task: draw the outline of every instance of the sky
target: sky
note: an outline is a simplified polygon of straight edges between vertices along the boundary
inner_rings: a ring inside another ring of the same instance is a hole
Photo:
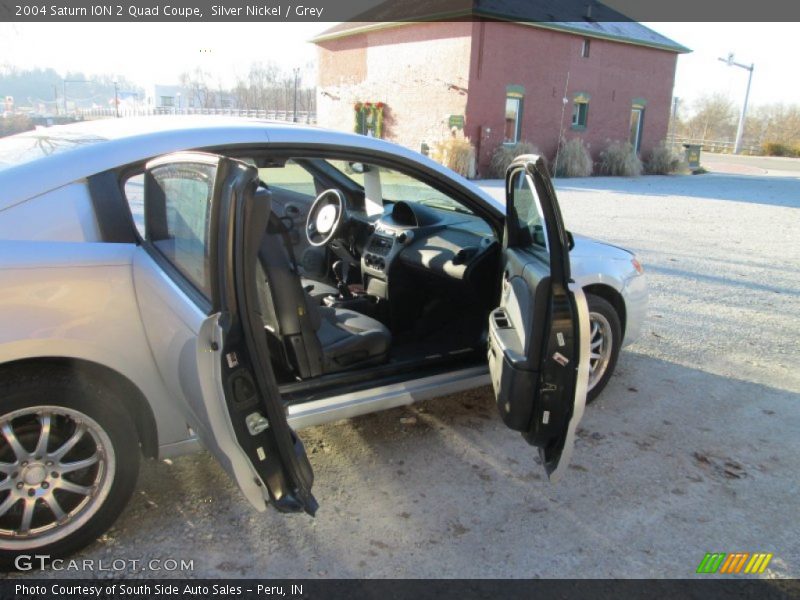
[[[24,68],[51,67],[62,73],[70,70],[93,74],[121,75],[147,89],[154,84],[176,83],[181,73],[199,67],[212,74],[212,80],[227,87],[246,75],[252,61],[273,61],[287,70],[300,66],[303,79],[310,84],[315,80],[315,47],[307,41],[333,23],[260,23],[0,23],[0,63]],[[750,105],[775,102],[800,103],[800,77],[796,77],[796,57],[791,45],[800,31],[797,23],[644,23],[649,27],[692,49],[692,53],[679,56],[674,94],[681,99],[681,110],[690,110],[691,102],[703,94],[718,92],[728,95],[737,104],[743,100],[748,74],[746,70],[728,66],[716,59],[734,51],[736,61],[746,64],[755,63]]]

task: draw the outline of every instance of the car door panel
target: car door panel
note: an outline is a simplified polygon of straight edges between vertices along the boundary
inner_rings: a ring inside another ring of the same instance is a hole
[[[253,358],[254,336],[252,331],[252,300],[241,297],[255,286],[256,239],[264,233],[270,206],[252,207],[252,192],[258,179],[255,169],[230,159],[198,153],[182,153],[153,160],[146,167],[145,214],[147,238],[133,260],[138,303],[148,339],[162,376],[186,421],[256,509],[263,510],[268,501],[281,511],[316,510],[316,503],[309,491],[314,478],[301,443],[288,426],[277,388],[264,382],[273,376],[268,354]],[[172,184],[176,191],[167,192],[168,185],[157,178],[158,169],[174,170],[178,179],[198,166],[192,186],[202,179],[209,187],[206,213],[196,206],[182,215],[178,201],[167,207],[169,193],[181,197],[191,185]],[[170,254],[172,247],[181,247],[186,255],[200,240],[168,239],[170,227],[193,237],[203,236],[204,257],[185,257],[188,266],[203,265],[209,270],[199,279],[207,285],[202,290],[186,275],[195,273],[189,267],[171,264],[181,253]],[[263,334],[263,322],[256,329]],[[206,179],[199,176],[201,165]]]
[[[509,169],[506,183],[508,212],[503,253],[503,276],[499,306],[490,313],[488,354],[491,379],[501,417],[508,427],[521,433],[528,443],[537,447],[546,470],[551,479],[556,479],[562,474],[571,454],[575,428],[583,413],[588,377],[588,309],[582,290],[571,285],[569,271],[568,241],[554,193],[541,163],[536,157],[520,157]]]

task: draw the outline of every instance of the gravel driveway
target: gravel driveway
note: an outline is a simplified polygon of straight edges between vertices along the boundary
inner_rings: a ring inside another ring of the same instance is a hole
[[[569,474],[558,486],[547,482],[531,448],[499,422],[489,388],[301,432],[318,477],[314,491],[322,506],[316,518],[253,512],[207,453],[144,466],[133,501],[111,532],[79,557],[111,559],[193,558],[195,577],[689,577],[706,552],[774,552],[767,575],[800,577],[800,526],[797,522],[800,460],[800,178],[712,174],[699,176],[559,180],[556,187],[569,228],[635,250],[646,267],[651,288],[650,312],[641,340],[621,354],[617,373],[600,399],[587,410]],[[500,182],[485,183],[492,193],[503,194]]]

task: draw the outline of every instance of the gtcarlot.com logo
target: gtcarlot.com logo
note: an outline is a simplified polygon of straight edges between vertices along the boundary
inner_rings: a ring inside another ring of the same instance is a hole
[[[697,568],[696,573],[701,574],[758,574],[763,573],[766,569],[773,556],[773,553],[752,553],[741,552],[737,553],[706,553],[704,557]]]
[[[164,558],[142,559],[113,559],[109,560],[77,559],[51,559],[50,555],[32,555],[20,554],[14,560],[15,568],[20,571],[40,570],[90,572],[118,572],[122,571],[131,572],[151,571],[158,572],[194,571],[194,560]]]

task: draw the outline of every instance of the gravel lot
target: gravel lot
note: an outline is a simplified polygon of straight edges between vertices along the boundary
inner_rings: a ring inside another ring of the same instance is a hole
[[[109,534],[78,557],[100,559],[193,558],[195,571],[174,574],[215,577],[690,577],[706,551],[775,552],[767,575],[800,577],[800,527],[797,522],[800,466],[800,348],[800,178],[774,175],[759,175],[712,174],[697,176],[564,180],[556,182],[568,227],[636,251],[649,274],[651,310],[641,340],[621,354],[617,373],[600,399],[586,411],[569,476],[552,486],[521,437],[505,429],[496,414],[490,390],[485,389],[301,432],[316,470],[315,493],[322,506],[316,518],[253,512],[207,453],[143,466],[134,500]],[[492,193],[502,194],[502,184],[487,182]],[[166,575],[146,571],[141,577]]]

